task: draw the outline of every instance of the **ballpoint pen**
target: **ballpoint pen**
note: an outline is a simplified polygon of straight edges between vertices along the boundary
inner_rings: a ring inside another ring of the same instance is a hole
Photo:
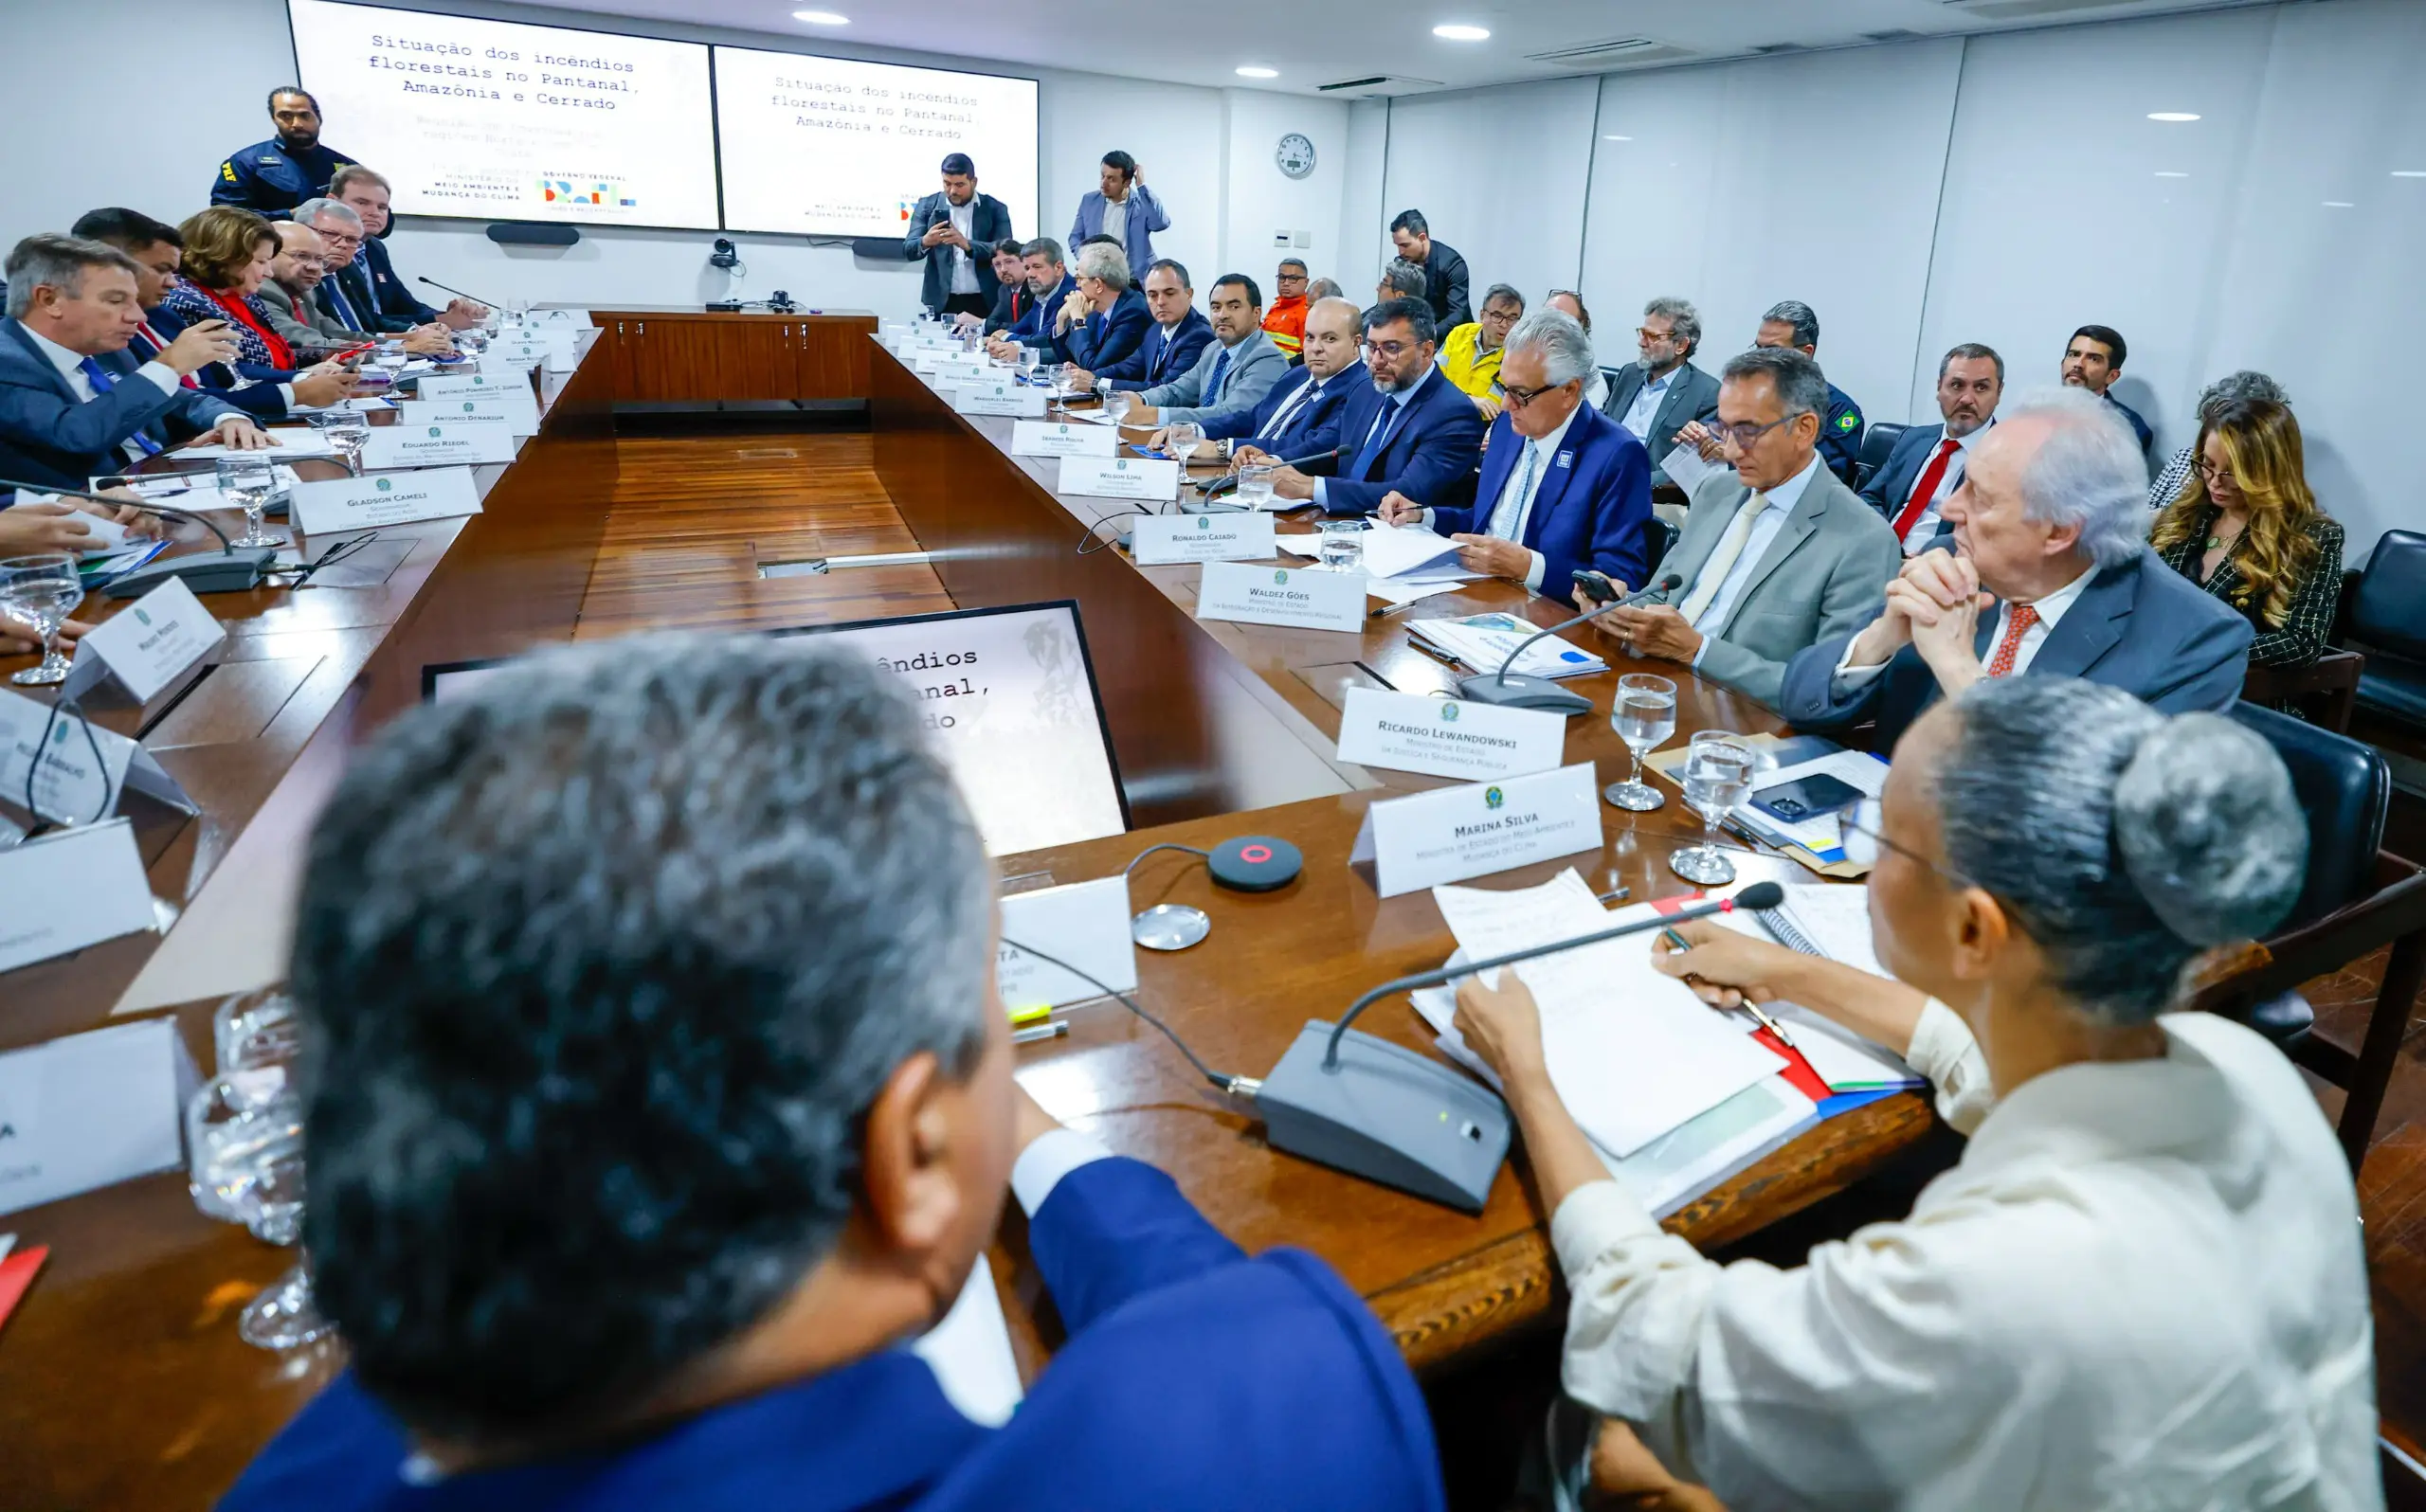
[[[1062,1037],[1070,1032],[1067,1020],[1055,1020],[1015,1030],[1011,1036],[1014,1044],[1026,1044]]]
[[[1797,1049],[1796,1043],[1784,1027],[1747,996],[1739,996],[1739,1006],[1754,1018],[1761,1027],[1767,1030],[1781,1044],[1789,1049]],[[1681,953],[1689,951],[1693,947],[1678,931],[1672,927],[1661,930],[1661,936],[1669,945],[1673,952]]]

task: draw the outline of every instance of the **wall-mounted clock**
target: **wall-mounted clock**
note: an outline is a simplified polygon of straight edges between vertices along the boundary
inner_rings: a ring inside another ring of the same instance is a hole
[[[1276,150],[1275,160],[1280,171],[1293,180],[1303,180],[1310,176],[1316,165],[1315,149],[1309,137],[1302,134],[1292,133],[1281,136]]]

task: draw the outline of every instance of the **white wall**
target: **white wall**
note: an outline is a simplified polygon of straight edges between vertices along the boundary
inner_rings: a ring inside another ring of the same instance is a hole
[[[1385,228],[1391,211],[1385,210],[1384,187],[1389,142],[1390,108],[1387,100],[1356,100],[1349,107],[1346,166],[1348,184],[1342,206],[1343,248],[1338,259],[1330,261],[1332,276],[1349,297],[1363,305],[1376,286],[1389,250]]]
[[[1395,99],[1390,103],[1384,221],[1409,207],[1421,210],[1434,235],[1464,255],[1470,269],[1472,303],[1477,309],[1490,283],[1508,282],[1534,301],[1550,286],[1574,287],[1584,240],[1583,186],[1589,173],[1598,81],[1578,79]]]
[[[1305,260],[1312,270],[1336,277],[1344,247],[1344,210],[1349,171],[1349,105],[1343,102],[1253,91],[1223,91],[1227,120],[1226,225],[1220,269],[1251,274],[1269,299],[1275,292],[1273,280],[1280,258],[1294,256]],[[1292,180],[1278,169],[1275,155],[1281,137],[1293,134],[1304,135],[1315,147],[1315,167],[1304,180]],[[1305,233],[1306,243],[1282,251],[1275,239],[1280,233]],[[1201,288],[1207,287],[1210,275],[1191,263]]]

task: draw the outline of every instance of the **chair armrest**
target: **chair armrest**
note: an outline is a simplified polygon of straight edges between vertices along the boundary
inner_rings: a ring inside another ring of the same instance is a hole
[[[2241,1019],[2259,1002],[2338,969],[2383,946],[2414,934],[2426,934],[2426,870],[2391,853],[2378,852],[2378,891],[2308,924],[2264,942],[2262,950],[2227,963],[2222,975],[2209,980],[2194,994],[2189,1007]]]
[[[2345,733],[2365,658],[2358,653],[2345,650],[2328,650],[2312,662],[2300,666],[2267,666],[2253,664],[2248,668],[2241,695],[2246,701],[2270,706],[2288,701],[2298,701],[2324,728]]]

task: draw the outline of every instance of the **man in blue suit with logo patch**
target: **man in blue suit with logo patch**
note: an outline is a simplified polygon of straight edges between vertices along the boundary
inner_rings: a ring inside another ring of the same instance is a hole
[[[1584,383],[1596,368],[1591,344],[1579,322],[1562,312],[1546,308],[1525,317],[1510,332],[1499,373],[1506,406],[1494,423],[1472,505],[1425,508],[1395,492],[1385,497],[1379,515],[1385,525],[1422,524],[1457,541],[1465,569],[1521,583],[1531,591],[1563,600],[1572,597],[1577,568],[1595,569],[1626,587],[1640,586],[1645,574],[1645,531],[1652,518],[1649,452],[1639,439],[1584,401]]]
[[[1282,468],[1275,474],[1275,494],[1283,499],[1314,501],[1334,516],[1374,513],[1393,492],[1420,506],[1448,506],[1471,502],[1483,425],[1471,400],[1437,369],[1438,333],[1428,303],[1404,297],[1382,302],[1364,314],[1363,332],[1369,384],[1351,393],[1340,411],[1339,446],[1347,455],[1304,470]]]
[[[1251,412],[1225,412],[1203,423],[1206,441],[1231,441],[1233,466],[1308,455],[1336,447],[1339,419],[1350,396],[1371,388],[1358,352],[1359,310],[1344,297],[1318,299],[1308,311],[1302,340],[1303,363],[1281,380]]]
[[[346,1341],[347,1367],[266,1449],[219,1504],[224,1512],[459,1512],[509,1507],[568,1512],[981,1512],[1151,1508],[1163,1512],[1442,1512],[1445,1503],[1426,1407],[1390,1333],[1323,1260],[1285,1247],[1250,1256],[1205,1220],[1167,1175],[1058,1123],[1021,1089],[997,968],[995,882],[977,826],[897,679],[857,656],[759,638],[656,638],[552,652],[389,726],[351,765],[311,838],[289,982],[315,1053],[295,1079],[309,1126],[307,1233],[317,1305]],[[1023,1244],[1065,1336],[1023,1397],[987,1253],[1008,1197],[1025,1212]]]

